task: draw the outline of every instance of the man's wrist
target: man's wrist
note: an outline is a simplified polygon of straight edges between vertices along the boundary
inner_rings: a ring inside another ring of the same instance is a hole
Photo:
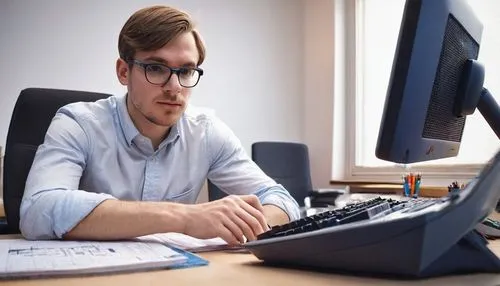
[[[159,202],[156,207],[158,208],[157,215],[158,213],[158,221],[161,233],[171,232],[184,233],[186,229],[187,225],[187,219],[189,216],[189,209],[192,205],[181,204],[169,202]]]
[[[287,213],[281,208],[275,205],[271,204],[267,204],[263,205],[263,212],[267,222],[268,226],[272,227],[272,226],[284,224],[290,222],[290,219]]]

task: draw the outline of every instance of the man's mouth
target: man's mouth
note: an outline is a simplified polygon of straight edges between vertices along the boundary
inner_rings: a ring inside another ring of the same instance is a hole
[[[182,106],[182,104],[174,102],[158,102],[158,104],[169,106],[175,107],[179,106],[178,107]]]

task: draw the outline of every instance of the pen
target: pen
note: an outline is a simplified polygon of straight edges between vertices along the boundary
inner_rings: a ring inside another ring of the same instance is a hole
[[[403,183],[404,195],[407,197],[411,196],[410,195],[409,185],[408,180],[408,176],[403,176]]]
[[[415,192],[415,177],[413,173],[410,173],[410,180],[411,192],[411,196],[414,196]]]
[[[421,174],[417,174],[416,178],[415,189],[415,197],[418,197],[419,195],[421,180]]]

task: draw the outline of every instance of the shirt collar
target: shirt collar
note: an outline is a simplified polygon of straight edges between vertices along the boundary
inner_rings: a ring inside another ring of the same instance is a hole
[[[132,144],[132,140],[137,136],[140,134],[132,121],[128,112],[126,103],[127,95],[118,98],[117,105],[118,114],[122,131],[129,146]]]
[[[179,122],[182,118],[182,116],[181,115],[181,119],[176,122],[171,128],[168,135],[162,142],[159,146],[159,149],[163,148],[164,146],[175,142],[180,136],[180,129]]]

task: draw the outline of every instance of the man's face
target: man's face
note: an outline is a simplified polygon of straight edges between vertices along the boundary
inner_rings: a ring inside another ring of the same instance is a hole
[[[131,117],[135,124],[140,125],[144,128],[156,126],[171,127],[180,118],[186,107],[192,88],[187,88],[180,85],[178,75],[173,73],[167,83],[163,86],[150,83],[145,76],[145,67],[137,64],[130,65],[119,58],[117,65],[117,71],[120,82],[124,85],[127,85],[128,93],[127,105]],[[199,57],[194,37],[191,33],[184,33],[166,45],[159,49],[154,51],[137,51],[134,59],[139,62],[147,64],[161,64],[172,68],[189,67],[196,67]],[[154,71],[158,66],[151,67]]]

